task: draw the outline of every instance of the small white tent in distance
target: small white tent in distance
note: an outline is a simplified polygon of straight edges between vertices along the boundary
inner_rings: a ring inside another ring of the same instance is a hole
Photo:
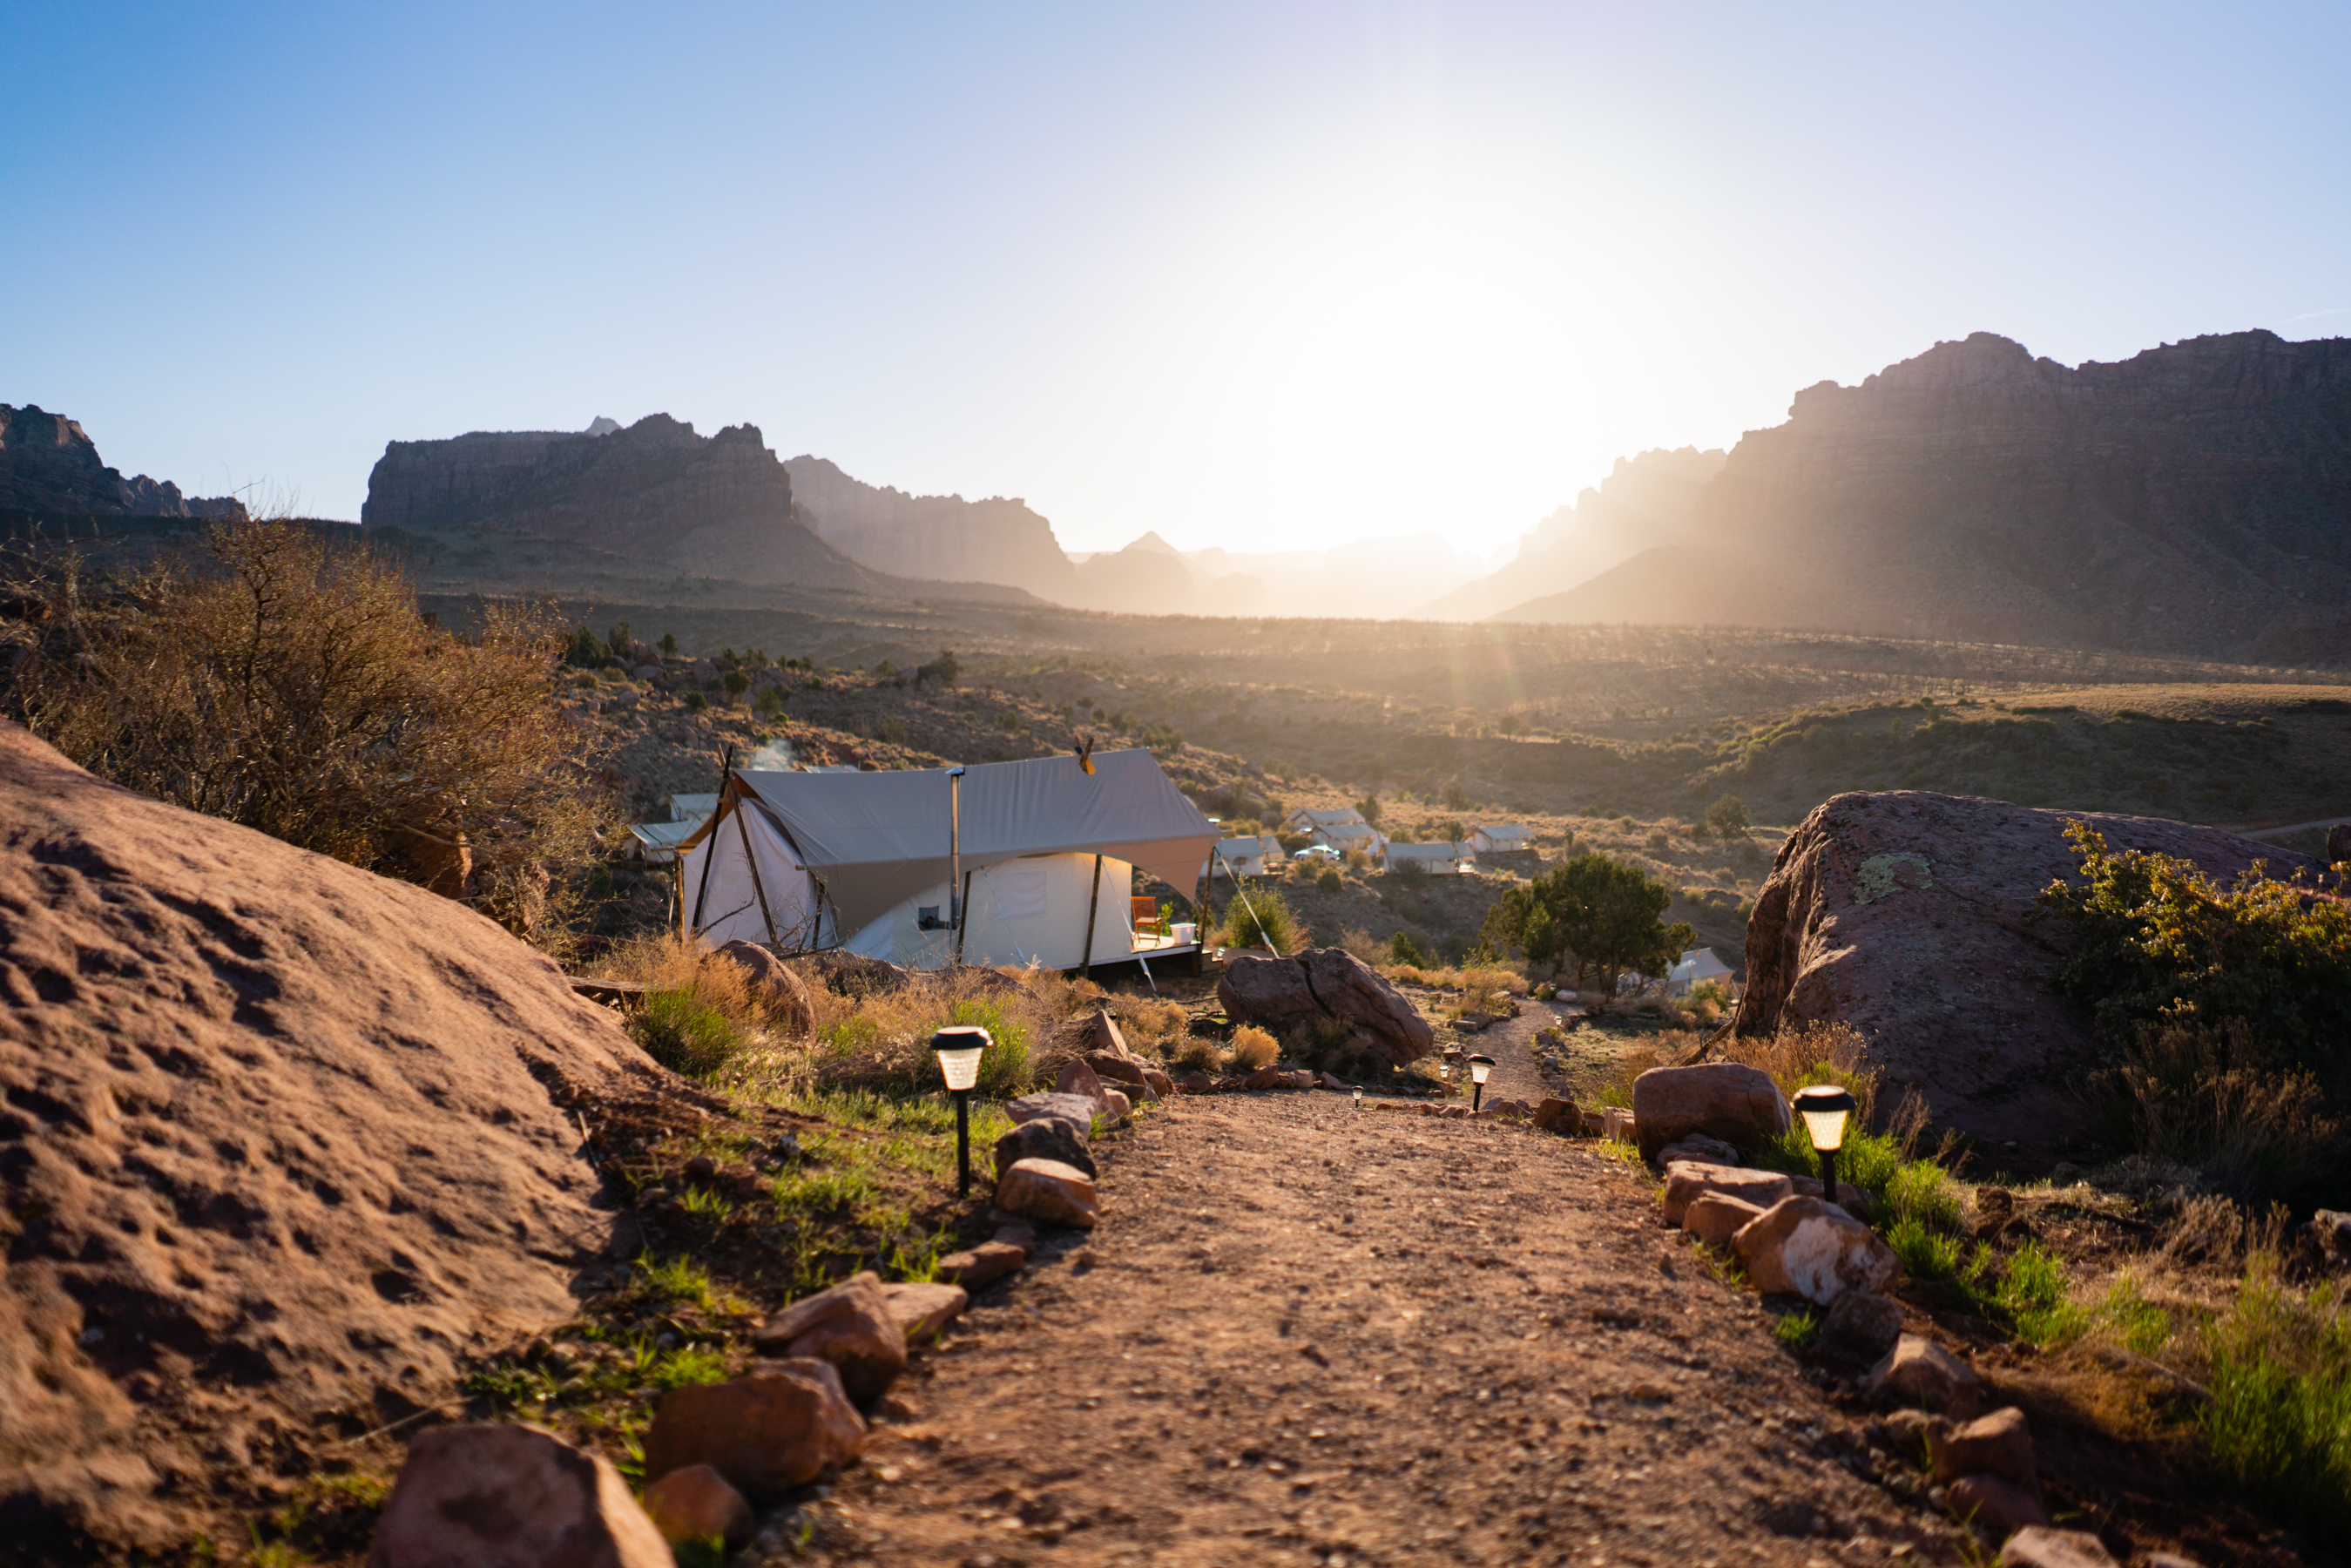
[[[837,773],[747,771],[732,776],[716,811],[681,848],[682,925],[712,946],[737,938],[795,952],[836,947],[911,967],[934,969],[957,961],[952,845],[959,841],[965,911],[961,961],[1075,968],[1132,957],[1131,869],[1135,866],[1180,886],[1189,883],[1220,833],[1167,779],[1145,749],[1095,754],[1092,774],[1072,755],[966,768],[957,792],[946,769]]]

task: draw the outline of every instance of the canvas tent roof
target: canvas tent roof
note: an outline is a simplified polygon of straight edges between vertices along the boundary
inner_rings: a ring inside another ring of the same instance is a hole
[[[1686,950],[1667,977],[1673,983],[1692,982],[1729,975],[1734,972],[1718,957],[1710,947],[1698,947]]]
[[[1146,749],[1096,754],[1091,777],[1071,755],[968,767],[960,789],[960,857],[967,871],[1034,855],[1073,852],[1098,853],[1130,862],[1179,887],[1189,887],[1221,833],[1173,785]],[[914,895],[949,880],[950,790],[946,772],[936,768],[844,774],[751,771],[736,774],[734,787],[773,821],[821,885],[841,931],[855,931]]]

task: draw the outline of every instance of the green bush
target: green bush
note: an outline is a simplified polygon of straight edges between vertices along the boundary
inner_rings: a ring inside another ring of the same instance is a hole
[[[1429,967],[1426,957],[1406,932],[1399,930],[1392,936],[1389,945],[1389,957],[1392,962],[1421,967]]]
[[[629,1031],[645,1051],[664,1066],[688,1076],[706,1079],[719,1071],[733,1055],[740,1041],[733,1024],[716,1008],[684,990],[656,990],[646,993],[643,1006],[630,1020]]]
[[[684,697],[684,705],[689,710],[698,712],[705,709],[708,706],[707,699],[701,691],[688,691]]]
[[[1322,891],[1329,894],[1339,894],[1344,889],[1343,875],[1334,867],[1323,869],[1317,879],[1317,885]]]
[[[2216,1464],[2240,1487],[2314,1530],[2351,1531],[2351,1317],[2339,1283],[2297,1292],[2277,1277],[2273,1260],[2262,1258],[2250,1266],[2231,1308],[2213,1320],[2205,1332],[2212,1400],[2202,1415],[2204,1435]]]
[[[1030,1082],[1029,1027],[996,1002],[967,999],[952,1004],[948,1022],[956,1026],[977,1026],[987,1030],[992,1041],[983,1051],[976,1092],[982,1099],[1005,1101],[1028,1092]]]
[[[1279,954],[1290,954],[1303,945],[1302,928],[1279,891],[1262,884],[1242,895],[1236,895],[1225,911],[1217,945],[1237,948],[1264,948]]]
[[[1667,925],[1663,918],[1673,900],[1673,890],[1637,867],[1595,852],[1576,857],[1532,882],[1505,891],[1489,910],[1480,935],[1493,944],[1517,946],[1533,962],[1556,966],[1571,955],[1576,966],[1577,988],[1613,991],[1626,971],[1662,975],[1694,940],[1693,929],[1685,924]]]

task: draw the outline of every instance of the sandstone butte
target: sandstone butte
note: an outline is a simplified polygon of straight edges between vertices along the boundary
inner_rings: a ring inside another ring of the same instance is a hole
[[[684,1119],[695,1093],[641,1054],[609,1012],[577,998],[554,964],[452,901],[98,781],[18,727],[0,728],[0,1225],[10,1260],[0,1281],[0,1517],[33,1561],[79,1561],[104,1547],[169,1549],[198,1531],[241,1540],[235,1506],[210,1500],[239,1484],[244,1465],[315,1469],[309,1448],[393,1421],[452,1396],[461,1358],[569,1317],[574,1281],[611,1235],[570,1103]]]
[[[2065,826],[2082,821],[2105,837],[2110,848],[2153,851],[2187,859],[2224,885],[2262,860],[2273,877],[2316,876],[2322,868],[2309,858],[2205,827],[2152,819],[2031,809],[1987,800],[1906,791],[1839,794],[1815,809],[1788,839],[1757,898],[1747,937],[1748,988],[1732,1022],[1740,1036],[1770,1035],[1784,1025],[1844,1021],[1865,1037],[1867,1061],[1885,1074],[1879,1110],[1889,1113],[1907,1091],[1921,1094],[1934,1121],[1996,1143],[2063,1139],[2079,1129],[2087,1110],[2076,1089],[2095,1060],[2090,1016],[2051,993],[2052,970],[2075,940],[2070,925],[2055,916],[2034,919],[2039,893],[2055,880],[2079,881]]]

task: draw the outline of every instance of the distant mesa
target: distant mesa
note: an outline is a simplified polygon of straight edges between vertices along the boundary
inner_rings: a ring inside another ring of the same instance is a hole
[[[102,463],[93,442],[77,421],[29,405],[18,408],[0,403],[0,508],[61,514],[200,518],[243,517],[246,509],[234,497],[184,497],[176,485],[141,475],[130,479]]]
[[[445,440],[391,442],[371,472],[361,519],[364,527],[423,532],[496,528],[676,565],[697,575],[758,584],[846,589],[886,597],[907,590],[847,557],[811,530],[795,511],[790,476],[752,424],[731,426],[705,438],[684,423],[657,413],[625,427],[601,416],[584,432],[478,432]]]
[[[2290,342],[2264,330],[2168,343],[2120,362],[2065,367],[1990,332],[1944,343],[1848,388],[1825,382],[1797,393],[1786,423],[1746,434],[1696,497],[1677,534],[1565,591],[1533,594],[1499,617],[1524,621],[1736,625],[2139,651],[2275,663],[2340,663],[2351,651],[2351,339]]]

